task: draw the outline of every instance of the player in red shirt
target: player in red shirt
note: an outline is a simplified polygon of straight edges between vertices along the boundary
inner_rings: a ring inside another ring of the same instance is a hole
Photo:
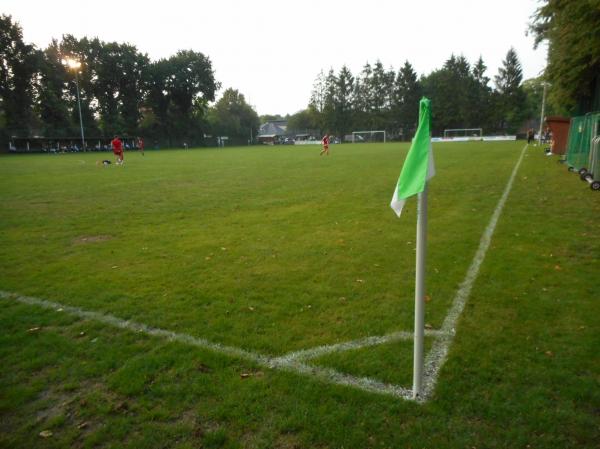
[[[138,146],[140,153],[141,151],[142,156],[144,156],[144,141],[142,137],[139,137],[138,140]]]
[[[123,163],[123,147],[122,142],[116,134],[114,138],[111,142],[111,144],[113,151],[114,155],[117,157],[116,164],[118,165],[122,165]]]
[[[329,155],[329,136],[330,135],[326,134],[325,135],[322,139],[322,150],[320,153],[320,155],[326,154]]]

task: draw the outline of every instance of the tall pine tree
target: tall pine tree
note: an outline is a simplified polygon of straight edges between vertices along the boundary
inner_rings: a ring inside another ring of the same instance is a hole
[[[415,71],[409,61],[405,61],[404,65],[400,68],[397,74],[393,91],[394,95],[393,104],[394,118],[404,139],[411,138],[415,131],[418,122],[419,102],[422,95],[422,88]]]
[[[348,67],[344,65],[341,69],[335,81],[335,97],[334,101],[335,109],[335,115],[334,126],[335,132],[338,136],[342,137],[352,131],[352,97],[354,78]]]
[[[497,92],[496,109],[499,115],[499,119],[498,124],[501,130],[511,133],[516,132],[526,116],[525,99],[525,94],[522,87],[522,68],[516,52],[514,48],[510,48],[498,71],[498,75],[495,76],[496,92]]]

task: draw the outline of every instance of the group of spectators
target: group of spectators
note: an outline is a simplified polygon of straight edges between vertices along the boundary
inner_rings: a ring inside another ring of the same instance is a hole
[[[73,143],[64,144],[57,141],[58,142],[47,142],[42,144],[42,152],[59,153],[67,153],[71,152],[73,153],[83,151],[81,144]],[[84,149],[87,151],[112,151],[112,146],[110,141],[103,143],[99,140],[96,145],[89,145]],[[136,150],[140,149],[138,142],[140,138],[130,141],[123,142],[123,150]]]
[[[92,151],[111,151],[112,149],[111,142],[109,142],[105,144],[104,145],[99,142],[93,147]],[[127,141],[123,141],[123,149],[126,150],[135,150],[139,149],[138,143],[138,139],[131,142],[131,143]]]

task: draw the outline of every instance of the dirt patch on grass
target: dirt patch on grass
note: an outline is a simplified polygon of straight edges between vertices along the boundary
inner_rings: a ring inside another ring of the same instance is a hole
[[[63,390],[59,388],[52,387],[46,390],[42,391],[36,401],[32,404],[34,407],[35,425],[41,429],[53,429],[54,433],[59,434],[66,431],[71,431],[75,427],[77,434],[78,443],[71,447],[81,447],[81,442],[89,435],[95,432],[103,423],[96,418],[84,418],[81,411],[88,406],[87,401],[83,395],[83,391],[88,391],[86,387],[82,387],[72,390]]]
[[[73,244],[76,245],[86,244],[93,243],[108,241],[113,239],[113,237],[109,235],[95,235],[91,236],[82,236],[78,237],[73,240]]]
[[[64,415],[68,406],[75,400],[73,393],[48,389],[41,392],[36,402],[39,407],[36,411],[35,415],[36,419],[35,418],[36,423],[41,423],[47,420],[51,420],[58,416]]]
[[[221,427],[218,422],[210,420],[201,421],[199,417],[196,417],[194,425],[194,429],[193,433],[196,438],[202,438],[206,436],[206,434],[215,433],[223,428]]]
[[[293,434],[286,433],[279,435],[273,448],[282,449],[298,449],[302,447],[298,437]]]

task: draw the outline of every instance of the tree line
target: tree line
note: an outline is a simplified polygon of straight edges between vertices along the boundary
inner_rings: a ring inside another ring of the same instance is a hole
[[[214,144],[214,136],[228,136],[232,144],[244,144],[256,136],[260,122],[256,113],[238,90],[228,88],[214,104],[220,84],[216,79],[210,58],[195,50],[181,50],[171,57],[153,61],[133,45],[65,35],[42,50],[24,42],[21,28],[10,16],[0,15],[0,148],[4,150],[10,136],[28,137],[37,135],[57,139],[79,137],[78,82],[83,126],[87,138],[110,137],[116,133],[131,137],[142,136],[161,145]],[[365,64],[360,72],[353,74],[347,66],[317,76],[306,108],[288,117],[288,129],[326,131],[341,136],[356,130],[384,129],[392,136],[408,139],[412,136],[418,116],[418,101],[424,94],[432,100],[432,131],[438,135],[448,128],[484,128],[486,133],[513,133],[539,119],[544,84],[548,87],[546,114],[574,115],[600,109],[600,9],[592,7],[593,2],[567,2],[547,0],[536,11],[529,29],[538,43],[548,41],[548,65],[543,76],[523,81],[522,68],[516,51],[511,48],[493,79],[487,76],[487,68],[482,58],[471,64],[463,55],[451,55],[440,68],[419,77],[408,60],[397,70],[385,67],[380,61]],[[64,65],[66,57],[82,62],[77,74]],[[262,116],[263,121],[281,116]]]
[[[428,75],[419,77],[408,60],[396,71],[392,68],[386,69],[379,60],[374,64],[366,63],[359,74],[352,74],[347,66],[343,66],[337,73],[331,68],[327,74],[321,72],[316,78],[307,108],[289,117],[288,128],[301,129],[317,129],[337,135],[346,135],[355,130],[384,130],[398,138],[411,138],[417,124],[419,99],[424,95],[432,100],[432,122],[433,132],[438,135],[448,128],[484,128],[486,132],[499,133],[516,133],[527,119],[535,116],[539,109],[541,81],[535,79],[523,84],[522,68],[515,50],[511,48],[507,53],[502,65],[494,79],[494,87],[490,86],[490,79],[486,75],[487,68],[481,56],[474,64],[470,64],[465,57],[452,55],[441,67]]]
[[[496,75],[491,80],[486,74],[487,68],[482,58],[471,64],[462,56],[451,55],[440,69],[418,77],[408,60],[397,72],[390,68],[386,70],[379,60],[373,66],[367,62],[360,73],[354,74],[344,65],[337,73],[332,69],[326,74],[322,72],[318,75],[307,108],[289,117],[288,128],[303,129],[316,129],[342,135],[358,129],[383,129],[398,136],[410,138],[415,127],[418,113],[418,99],[424,94],[432,100],[432,131],[439,135],[447,128],[484,128],[487,133],[515,133],[522,125],[531,126],[539,117],[544,85],[548,92],[545,115],[559,114],[567,116],[578,115],[600,110],[600,5],[599,1],[576,1],[546,0],[538,7],[528,28],[535,38],[535,47],[542,42],[548,42],[548,65],[539,77],[523,81],[522,67],[515,50],[509,49]]]
[[[202,144],[209,136],[224,135],[247,144],[247,136],[258,129],[259,123],[257,113],[246,104],[244,96],[234,89],[227,89],[219,101],[211,106],[220,83],[216,80],[210,59],[202,53],[191,50],[181,50],[171,57],[153,61],[133,45],[65,35],[59,40],[55,39],[43,50],[23,41],[22,28],[9,16],[3,14],[0,18],[0,136],[3,148],[10,137],[29,137],[37,135],[55,139],[79,137],[79,111],[77,93],[79,88],[82,121],[86,139],[105,138],[118,134],[131,137],[144,136],[147,141],[163,145]],[[68,58],[82,63],[79,69],[72,70],[65,63]]]
[[[541,4],[534,14],[529,30],[535,36],[535,47],[542,42],[548,42],[548,63],[543,77],[549,86],[548,98],[551,105],[565,114],[581,115],[593,111],[600,111],[600,0],[578,0],[574,1],[548,0]]]

